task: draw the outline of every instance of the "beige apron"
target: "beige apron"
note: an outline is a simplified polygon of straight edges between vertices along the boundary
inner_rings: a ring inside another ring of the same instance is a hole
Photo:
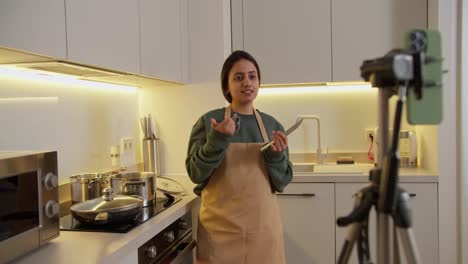
[[[275,194],[272,191],[260,147],[269,140],[259,113],[254,110],[255,116],[263,137],[264,143],[230,143],[226,151],[224,160],[214,172],[207,185],[202,191],[201,195],[202,199],[200,211],[198,228],[197,263],[222,264],[281,264],[285,263],[282,226]],[[230,117],[231,107],[226,107],[225,117]]]

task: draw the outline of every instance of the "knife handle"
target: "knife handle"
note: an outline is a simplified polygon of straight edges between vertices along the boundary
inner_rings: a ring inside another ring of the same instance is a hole
[[[272,141],[268,143],[261,147],[260,151],[261,149],[261,153],[262,152],[269,148],[274,142],[275,141]]]

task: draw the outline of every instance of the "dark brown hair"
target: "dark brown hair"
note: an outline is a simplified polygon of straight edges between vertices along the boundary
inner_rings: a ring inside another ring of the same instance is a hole
[[[256,68],[257,72],[258,79],[260,85],[261,77],[260,70],[257,62],[254,58],[253,56],[246,52],[241,50],[237,50],[237,51],[232,52],[228,58],[225,61],[222,68],[221,75],[221,85],[223,94],[227,101],[230,103],[232,102],[232,98],[230,93],[229,92],[229,75],[231,70],[234,65],[234,64],[243,59],[247,60],[253,63]]]

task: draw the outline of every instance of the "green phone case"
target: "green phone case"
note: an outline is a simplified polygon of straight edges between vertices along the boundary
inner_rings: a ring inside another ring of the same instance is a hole
[[[427,87],[422,87],[422,99],[418,101],[412,89],[408,92],[407,101],[407,121],[411,124],[437,124],[441,122],[442,118],[442,68],[441,45],[441,39],[438,31],[430,30],[410,30],[405,36],[405,49],[425,49],[426,58],[428,56],[435,59],[433,62],[422,66],[422,73],[423,81],[430,81],[435,83],[435,86]],[[414,34],[422,34],[426,36],[426,43],[422,45],[415,45]]]

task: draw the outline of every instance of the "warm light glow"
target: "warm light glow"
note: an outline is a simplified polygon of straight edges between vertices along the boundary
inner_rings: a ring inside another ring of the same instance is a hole
[[[69,75],[62,74],[28,69],[5,65],[0,67],[0,76],[3,75],[17,79],[35,81],[48,82],[52,82],[64,84],[68,85],[63,87],[78,86],[82,88],[95,89],[99,89],[104,90],[121,92],[128,93],[136,93],[137,88],[133,86],[128,86],[108,83],[79,79],[76,77]]]
[[[9,98],[0,98],[0,104],[16,104],[27,103],[25,104],[32,103],[36,103],[53,104],[57,104],[59,99],[57,98],[59,97],[11,97]]]
[[[268,88],[262,88],[259,90],[259,94],[287,94],[310,93],[339,93],[348,92],[352,93],[357,92],[367,92],[372,93],[377,91],[377,89],[372,89],[370,84],[348,85],[337,84],[327,83],[327,86],[291,86]]]

